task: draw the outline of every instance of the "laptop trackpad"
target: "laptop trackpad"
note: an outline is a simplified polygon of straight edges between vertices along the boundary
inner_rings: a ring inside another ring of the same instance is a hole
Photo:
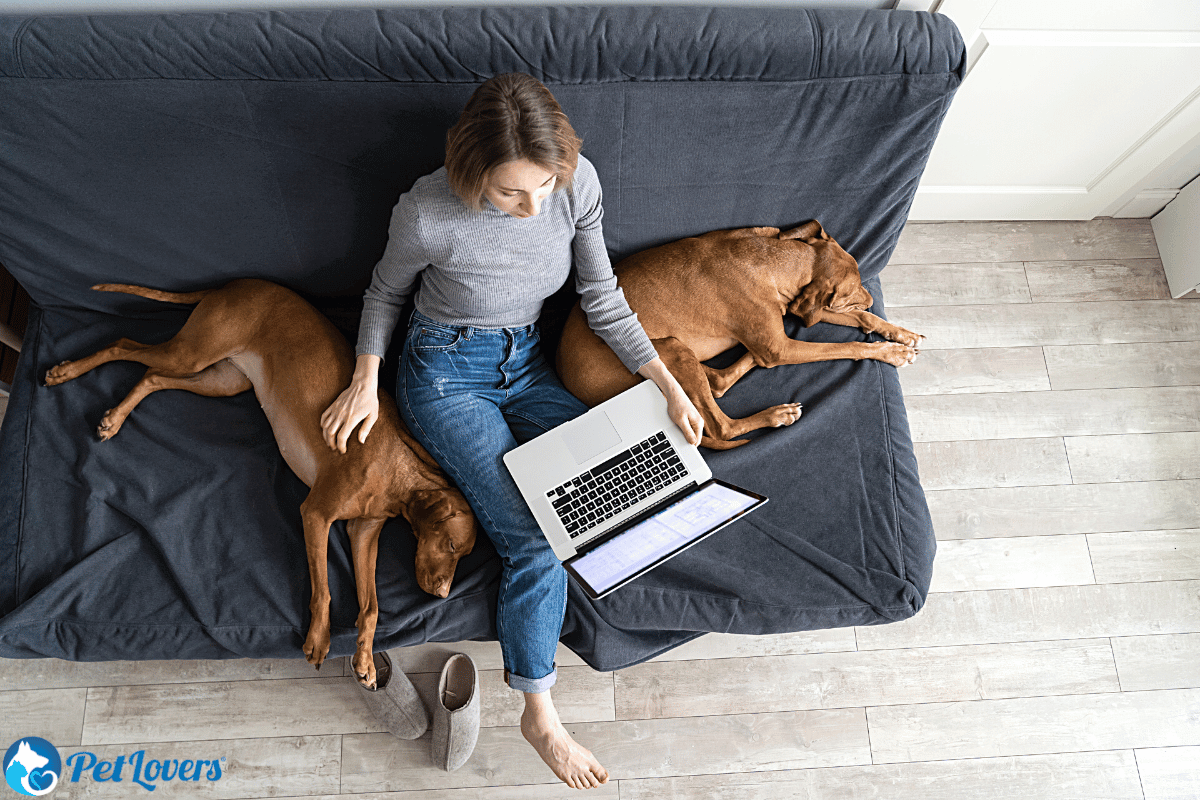
[[[582,464],[597,455],[621,443],[622,439],[604,411],[589,414],[577,423],[566,426],[562,432],[562,437],[570,452],[578,464]]]

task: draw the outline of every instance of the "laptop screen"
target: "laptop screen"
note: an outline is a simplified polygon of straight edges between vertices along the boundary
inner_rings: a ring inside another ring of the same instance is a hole
[[[568,560],[567,565],[593,597],[598,597],[681,551],[765,501],[763,497],[717,481],[710,481],[686,496],[585,553]]]

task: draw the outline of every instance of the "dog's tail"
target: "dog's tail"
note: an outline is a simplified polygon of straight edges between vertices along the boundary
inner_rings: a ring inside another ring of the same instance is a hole
[[[213,290],[204,290],[187,293],[173,293],[139,286],[122,284],[99,284],[91,287],[93,290],[107,292],[117,292],[135,295],[162,302],[193,305],[199,302]]]

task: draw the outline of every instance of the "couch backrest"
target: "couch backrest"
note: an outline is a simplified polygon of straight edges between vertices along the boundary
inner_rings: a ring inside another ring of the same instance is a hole
[[[947,17],[914,12],[620,6],[541,8],[459,8],[0,18],[0,259],[40,303],[111,309],[112,296],[87,291],[95,281],[129,282],[176,290],[210,286],[238,276],[266,276],[315,295],[340,296],[361,293],[385,244],[389,214],[399,194],[442,163],[445,132],[477,84],[499,72],[526,71],[549,85],[580,134],[605,187],[605,236],[613,258],[706,230],[753,225],[789,226],[814,217],[858,259],[866,278],[882,269],[901,230],[925,161],[963,66],[963,42]]]

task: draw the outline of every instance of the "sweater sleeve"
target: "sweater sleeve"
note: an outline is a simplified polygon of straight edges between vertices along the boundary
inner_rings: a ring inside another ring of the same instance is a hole
[[[404,193],[393,210],[389,230],[389,238],[384,254],[374,269],[372,280],[365,294],[356,349],[356,355],[371,354],[384,357],[404,306],[420,273],[430,262],[420,234],[420,221],[418,208],[410,193]]]
[[[576,229],[572,245],[576,276],[576,288],[581,297],[581,304],[591,328],[605,341],[632,374],[645,364],[657,357],[657,353],[617,283],[604,241],[601,223],[603,215],[601,186],[594,166],[580,155],[572,187]]]

